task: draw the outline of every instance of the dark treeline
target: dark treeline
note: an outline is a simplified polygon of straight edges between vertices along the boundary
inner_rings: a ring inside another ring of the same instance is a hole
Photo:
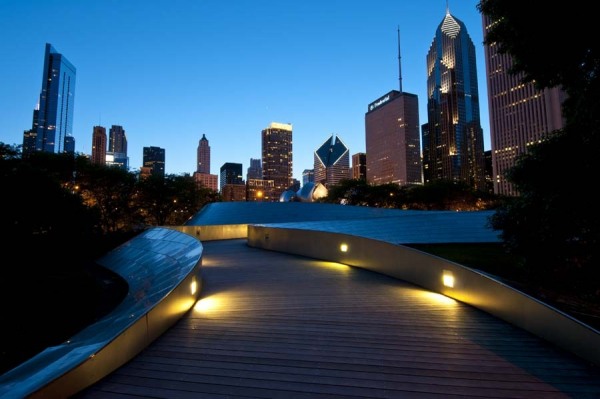
[[[0,198],[1,226],[5,236],[2,247],[16,255],[17,265],[11,266],[11,271],[27,270],[31,271],[45,266],[56,259],[55,269],[79,265],[82,260],[92,260],[150,226],[169,225],[181,225],[202,208],[205,203],[221,200],[217,192],[198,186],[190,175],[167,175],[163,178],[151,176],[144,179],[138,179],[135,174],[116,167],[93,165],[86,156],[40,152],[23,159],[15,147],[0,143],[0,176],[3,194]]]
[[[496,208],[502,199],[497,196],[486,192],[476,191],[471,188],[465,183],[442,180],[433,182],[423,185],[410,185],[402,186],[392,183],[377,185],[370,185],[365,180],[350,179],[341,181],[337,184],[329,187],[327,196],[320,201],[324,202],[351,205],[401,209],[422,210],[439,210],[470,211]]]

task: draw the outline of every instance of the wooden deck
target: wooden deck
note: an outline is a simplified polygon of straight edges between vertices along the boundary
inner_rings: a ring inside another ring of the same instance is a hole
[[[581,361],[508,324],[469,306],[385,276],[337,264],[251,248],[242,240],[204,242],[203,273],[205,283],[201,301],[182,320],[133,360],[77,396],[81,398],[115,398],[138,397],[167,398],[535,398],[600,398],[600,371]]]

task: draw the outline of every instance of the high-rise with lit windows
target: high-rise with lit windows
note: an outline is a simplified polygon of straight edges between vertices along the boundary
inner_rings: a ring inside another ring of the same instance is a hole
[[[41,93],[40,93],[35,151],[60,153],[64,152],[64,141],[67,136],[72,136],[73,124],[74,103],[76,68],[69,62],[65,56],[55,50],[51,44],[47,43],[45,49],[45,53]]]
[[[475,47],[467,31],[465,24],[448,11],[437,29],[426,58],[427,66],[427,110],[428,120],[423,129],[423,166],[425,183],[438,180],[462,181],[474,189],[481,190],[485,189],[483,132],[481,128]]]
[[[326,188],[336,184],[345,179],[350,179],[350,162],[349,149],[338,136],[332,134],[314,153],[314,166],[313,171],[314,177],[314,182],[323,184]]]
[[[508,169],[514,166],[516,160],[519,156],[527,151],[529,146],[539,142],[545,138],[548,133],[564,127],[564,119],[562,113],[562,103],[566,96],[558,87],[547,89],[541,91],[536,89],[533,82],[522,83],[522,76],[509,73],[512,63],[511,55],[498,53],[496,44],[484,45],[489,108],[493,185],[495,194],[513,196],[518,194],[512,184],[507,181],[505,175]],[[492,24],[488,16],[482,15],[484,38]]]
[[[106,128],[102,126],[94,126],[93,129],[92,143],[91,162],[98,165],[106,165],[107,141]]]
[[[422,184],[422,170],[420,154],[419,120],[418,101],[417,95],[396,90],[393,90],[369,104],[365,119],[366,155],[366,178],[369,184],[378,185],[390,183],[394,183],[399,185]]]
[[[293,168],[292,155],[292,125],[290,124],[273,122],[266,128],[262,130],[262,158],[263,180],[274,180],[274,187],[272,193],[272,199],[277,200],[285,190],[291,187],[293,183],[292,172]]]
[[[210,174],[210,149],[209,142],[204,133],[199,141],[197,149],[197,166],[196,171],[199,173]]]
[[[154,146],[150,146],[148,147],[143,147],[143,166],[141,171],[144,176],[148,176],[150,175],[160,177],[165,177],[165,150],[166,149]]]
[[[392,90],[369,104],[365,119],[366,156],[357,156],[356,160],[357,169],[354,174],[354,179],[365,178],[369,184],[378,185],[393,183],[400,185],[422,184],[421,146],[419,132],[420,125],[419,120],[418,97],[414,94],[404,92],[402,85],[401,54],[400,47],[400,31],[398,27],[398,66],[399,90]],[[361,159],[364,172],[360,169]]]

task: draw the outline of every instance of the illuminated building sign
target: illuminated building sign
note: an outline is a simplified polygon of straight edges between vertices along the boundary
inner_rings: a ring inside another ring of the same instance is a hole
[[[372,111],[377,108],[386,103],[391,99],[395,97],[400,93],[396,91],[391,91],[370,104],[369,103],[368,110],[368,111]]]

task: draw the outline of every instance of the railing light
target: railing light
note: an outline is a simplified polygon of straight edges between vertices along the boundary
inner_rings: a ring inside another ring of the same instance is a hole
[[[340,251],[343,252],[347,252],[348,250],[348,245],[344,243],[343,242],[340,246]]]
[[[451,271],[447,270],[444,270],[442,279],[443,281],[443,285],[450,288],[453,288],[455,282],[454,277]]]

